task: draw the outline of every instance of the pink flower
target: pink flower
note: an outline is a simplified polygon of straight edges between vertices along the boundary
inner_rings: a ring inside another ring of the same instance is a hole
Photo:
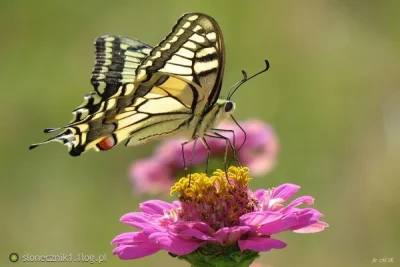
[[[118,235],[111,243],[117,245],[113,253],[118,255],[122,259],[135,259],[153,254],[160,250],[165,250],[190,262],[192,254],[199,250],[231,249],[235,252],[243,253],[249,251],[255,253],[284,248],[286,244],[278,239],[272,237],[281,232],[288,231],[303,233],[312,233],[321,231],[329,225],[319,220],[324,215],[314,208],[299,208],[301,204],[310,205],[315,201],[311,196],[302,196],[285,205],[286,201],[294,195],[301,187],[293,184],[284,184],[268,190],[261,189],[253,192],[248,188],[248,168],[230,167],[228,172],[229,183],[223,171],[217,170],[212,177],[197,173],[191,174],[190,178],[183,178],[172,187],[171,193],[179,193],[179,201],[169,203],[159,200],[152,200],[145,202],[140,205],[141,212],[128,213],[121,218],[121,222],[137,228],[140,232],[129,232]]]
[[[183,161],[181,145],[186,139],[176,139],[163,141],[157,148],[153,156],[150,158],[136,162],[132,165],[130,173],[131,180],[135,186],[136,191],[140,193],[161,193],[166,192],[167,185],[172,185],[176,176],[176,170],[182,169],[183,165]],[[252,171],[253,175],[263,175],[269,172],[275,165],[276,157],[279,150],[278,140],[274,131],[269,125],[257,120],[249,120],[240,124],[246,132],[246,141],[238,154],[238,158],[242,165],[248,166]],[[195,147],[193,142],[188,144],[184,147],[184,153],[187,165],[189,165],[193,150],[193,159],[192,166],[197,166],[205,163],[207,158],[207,152],[202,143],[198,141]],[[223,157],[225,152],[226,144],[225,140],[206,137],[206,139],[211,151],[211,157]],[[221,129],[229,129],[235,131],[235,142],[238,149],[245,140],[245,134],[241,131],[237,125],[232,122],[224,122],[218,127]],[[148,175],[154,171],[146,170],[149,166],[157,166],[155,168],[164,170],[162,177]],[[229,138],[233,145],[233,135],[229,132],[219,132],[223,135]]]
[[[247,135],[247,139],[242,149],[239,154],[239,158],[242,165],[249,167],[252,171],[253,175],[263,175],[271,171],[275,165],[277,155],[279,151],[279,146],[278,139],[273,129],[268,125],[258,120],[245,121],[241,126],[245,129]],[[239,133],[239,130],[235,124],[231,124],[235,131]],[[239,142],[243,139],[242,134],[237,137]]]
[[[135,185],[136,192],[145,192],[150,193],[157,194],[161,192],[166,192],[170,189],[173,184],[173,180],[169,177],[173,176],[172,169],[168,168],[164,165],[158,163],[157,161],[150,158],[151,159],[146,159],[140,160],[134,163],[130,171],[130,175]]]

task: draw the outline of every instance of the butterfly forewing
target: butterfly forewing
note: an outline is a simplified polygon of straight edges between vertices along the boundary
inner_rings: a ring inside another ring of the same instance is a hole
[[[147,80],[152,73],[161,72],[181,77],[183,80],[190,81],[200,87],[200,93],[202,93],[197,100],[197,109],[202,110],[213,106],[217,100],[220,92],[225,60],[225,53],[222,34],[220,28],[213,18],[203,14],[186,14],[180,18],[170,34],[152,50],[149,56],[145,58],[137,70],[137,79],[140,81]],[[143,94],[142,90],[139,86],[138,91]]]

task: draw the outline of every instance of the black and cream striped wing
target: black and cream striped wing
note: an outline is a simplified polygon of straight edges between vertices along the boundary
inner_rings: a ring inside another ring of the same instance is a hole
[[[64,131],[45,142],[58,141],[68,146],[70,155],[77,156],[91,149],[100,150],[108,150],[127,139],[127,145],[136,145],[188,131],[189,122],[196,116],[202,116],[203,112],[212,107],[218,99],[221,87],[225,56],[222,35],[219,26],[211,17],[199,13],[183,15],[178,21],[169,35],[157,46],[151,50],[150,46],[137,40],[115,36],[103,36],[96,41],[96,62],[93,72],[91,81],[95,88],[94,92],[85,97],[86,103],[74,110],[75,119],[69,124],[63,127]],[[48,133],[61,128],[47,129]],[[30,147],[35,148],[38,143]]]
[[[95,64],[92,71],[91,82],[94,88],[94,92],[87,94],[84,98],[84,103],[73,111],[74,118],[66,127],[80,123],[89,120],[97,114],[107,109],[108,103],[121,96],[129,94],[128,89],[130,90],[133,86],[127,84],[132,84],[136,76],[136,70],[142,60],[149,54],[153,47],[141,41],[126,37],[111,35],[106,35],[96,39],[95,44]],[[45,132],[51,132],[59,129],[58,127],[53,129],[46,129]]]
[[[154,73],[164,73],[172,76],[176,76],[195,85],[199,92],[199,96],[196,100],[197,104],[196,111],[200,112],[213,106],[217,100],[219,96],[221,88],[225,62],[225,52],[223,38],[221,30],[216,21],[211,17],[207,15],[199,13],[184,14],[177,22],[172,31],[163,41],[158,44],[142,62],[136,71],[137,81],[148,81]],[[137,89],[137,95],[144,95],[149,89],[144,86]]]
[[[139,40],[126,37],[110,35],[106,35],[96,39],[95,43],[96,53],[95,51],[96,57],[91,79],[91,82],[96,92],[105,99],[115,94],[122,84],[131,83],[135,80],[135,72],[140,63],[149,53],[154,48],[149,45]]]
[[[30,150],[39,145],[54,141],[62,143],[68,147],[71,155],[77,156],[86,151],[87,142],[108,134],[113,129],[101,122],[104,118],[106,114],[115,113],[117,112],[112,105],[118,99],[126,105],[131,104],[131,100],[127,101],[125,96],[133,91],[133,81],[135,80],[136,70],[142,60],[149,54],[153,47],[141,41],[131,38],[113,35],[106,35],[96,39],[95,44],[95,64],[92,73],[91,82],[95,90],[84,97],[84,103],[73,111],[74,118],[70,123],[63,127],[57,128],[48,128],[43,131],[49,133],[63,129],[62,132],[44,142],[31,145]]]

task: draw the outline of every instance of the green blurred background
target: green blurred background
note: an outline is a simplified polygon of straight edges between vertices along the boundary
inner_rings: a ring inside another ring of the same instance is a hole
[[[129,148],[121,146],[105,153],[89,153],[77,158],[70,157],[62,145],[48,145],[33,151],[28,150],[29,144],[48,138],[42,131],[45,127],[60,126],[72,119],[71,110],[83,102],[83,96],[92,90],[89,80],[94,60],[93,39],[104,34],[117,34],[135,37],[155,45],[169,33],[176,20],[184,13],[197,11],[209,14],[218,21],[224,33],[227,56],[223,94],[227,92],[229,86],[241,78],[240,70],[245,69],[250,73],[260,70],[266,57],[271,63],[271,70],[242,87],[233,99],[237,104],[236,119],[262,118],[276,128],[281,144],[278,164],[271,174],[253,181],[252,188],[275,186],[286,181],[302,185],[300,193],[315,196],[315,207],[321,210],[330,226],[324,232],[312,235],[286,233],[278,236],[289,245],[286,249],[263,253],[258,262],[276,267],[293,266],[369,266],[374,258],[394,258],[394,267],[400,260],[399,200],[400,152],[400,2],[396,1],[217,1],[18,1],[1,0],[0,5],[0,75],[2,98],[0,109],[3,119],[0,148],[1,152],[1,224],[0,266],[14,266],[7,259],[11,252],[38,254],[80,253],[97,255],[107,253],[107,266],[189,266],[161,252],[149,257],[133,261],[121,261],[111,253],[113,247],[108,243],[118,234],[132,229],[118,222],[121,215],[138,209],[138,204],[151,196],[134,196],[128,177],[128,168],[134,160],[149,156],[155,144]],[[28,266],[45,266],[42,262]]]

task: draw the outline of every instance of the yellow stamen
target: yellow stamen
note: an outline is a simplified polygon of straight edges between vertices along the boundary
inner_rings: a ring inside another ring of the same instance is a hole
[[[255,200],[250,198],[248,194],[248,183],[251,179],[248,175],[248,168],[236,167],[231,166],[228,170],[228,180],[225,171],[220,170],[216,170],[210,178],[205,173],[195,173],[190,175],[190,177],[182,177],[171,189],[171,195],[175,193],[179,193],[179,199],[182,205],[179,214],[180,218],[189,221],[200,221],[208,223],[215,231],[223,227],[236,225],[240,216],[245,213],[253,211],[255,206]]]
[[[235,190],[235,187],[242,188],[247,187],[248,183],[252,178],[248,177],[248,171],[249,171],[247,167],[239,167],[231,166],[228,170],[228,174],[229,180],[232,180],[235,184],[235,186],[231,185],[226,178],[225,172],[219,169],[214,172],[213,176],[209,177],[204,173],[195,173],[190,175],[190,177],[184,177],[182,178],[172,186],[170,193],[172,196],[175,192],[181,195],[193,198],[203,198],[203,196],[211,190],[217,193],[224,192],[231,190]],[[189,179],[191,180],[189,184]]]

